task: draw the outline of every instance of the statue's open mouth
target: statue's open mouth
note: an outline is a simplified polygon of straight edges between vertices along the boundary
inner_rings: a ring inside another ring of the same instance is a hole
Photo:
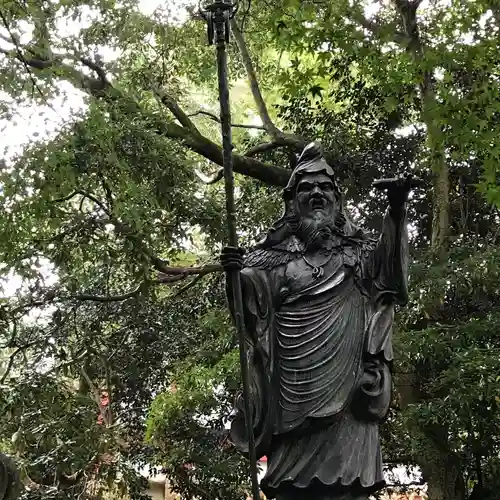
[[[313,198],[310,203],[312,209],[315,210],[320,209],[320,210],[325,208],[325,203],[323,199],[321,198]]]

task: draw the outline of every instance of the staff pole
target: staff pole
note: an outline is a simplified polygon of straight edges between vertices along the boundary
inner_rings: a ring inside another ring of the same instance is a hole
[[[238,241],[236,229],[236,212],[234,194],[234,179],[233,170],[231,117],[229,95],[228,72],[226,45],[229,41],[230,31],[230,21],[234,17],[236,4],[229,3],[225,0],[218,0],[204,8],[201,12],[208,25],[208,33],[209,43],[216,45],[217,57],[218,81],[223,152],[223,164],[226,200],[228,242],[230,247],[238,247]],[[239,343],[240,365],[242,376],[245,424],[248,438],[252,491],[253,500],[259,500],[259,487],[257,475],[257,465],[252,415],[250,409],[250,380],[246,344],[245,328],[243,314],[243,303],[240,270],[234,270],[227,273],[234,302],[234,314]]]

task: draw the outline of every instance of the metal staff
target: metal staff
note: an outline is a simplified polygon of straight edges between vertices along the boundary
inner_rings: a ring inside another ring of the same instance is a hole
[[[230,31],[230,22],[237,10],[237,4],[232,4],[225,0],[216,0],[213,4],[200,8],[200,12],[209,25],[207,29],[209,44],[216,44],[220,109],[220,115],[223,149],[223,165],[225,185],[228,237],[230,247],[238,247],[236,228],[232,147],[231,115],[230,111],[226,45],[229,41]],[[257,476],[257,465],[254,434],[253,429],[253,421],[250,411],[250,379],[246,349],[245,328],[243,316],[243,304],[240,271],[231,271],[227,277],[231,287],[234,300],[234,313],[239,342],[240,364],[242,376],[245,423],[248,438],[253,500],[259,500],[259,488]]]

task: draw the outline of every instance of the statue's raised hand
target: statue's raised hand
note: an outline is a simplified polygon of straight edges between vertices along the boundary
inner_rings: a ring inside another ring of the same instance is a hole
[[[380,179],[373,182],[373,186],[378,189],[386,189],[390,207],[394,210],[401,210],[404,206],[408,199],[409,194],[412,189],[416,187],[421,186],[423,182],[419,179],[414,177],[411,175],[402,176],[390,179]]]
[[[239,271],[243,268],[244,264],[244,259],[245,249],[241,248],[231,247],[223,247],[221,254],[220,261],[222,266],[226,272],[235,271]]]

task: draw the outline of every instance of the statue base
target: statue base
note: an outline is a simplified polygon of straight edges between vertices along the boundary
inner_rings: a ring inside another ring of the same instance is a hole
[[[369,500],[369,494],[347,493],[326,493],[312,494],[306,490],[299,490],[294,493],[288,492],[283,494],[279,494],[276,496],[276,500]]]
[[[325,487],[320,488],[316,487],[301,488],[287,487],[279,489],[276,494],[276,500],[368,500],[370,496],[373,492],[356,490],[350,491],[346,489],[341,489],[334,487]]]

